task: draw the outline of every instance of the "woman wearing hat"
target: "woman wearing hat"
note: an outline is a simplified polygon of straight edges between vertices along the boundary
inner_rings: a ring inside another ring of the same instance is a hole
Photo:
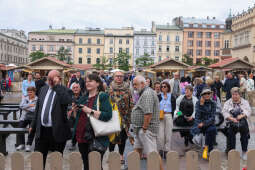
[[[200,100],[196,103],[195,112],[195,121],[193,126],[191,130],[191,134],[192,134],[194,138],[195,135],[199,135],[202,133],[205,137],[205,144],[204,148],[203,155],[202,155],[204,159],[208,159],[208,153],[213,149],[213,145],[216,137],[215,115],[216,111],[216,103],[212,100],[211,99],[212,92],[210,88],[206,87],[202,91]]]

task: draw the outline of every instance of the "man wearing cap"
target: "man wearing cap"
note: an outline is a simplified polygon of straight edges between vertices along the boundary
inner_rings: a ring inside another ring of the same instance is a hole
[[[216,111],[216,103],[212,100],[211,99],[212,92],[210,88],[206,87],[202,91],[200,100],[196,103],[195,110],[195,121],[193,126],[191,130],[191,133],[193,136],[198,135],[201,133],[203,133],[205,137],[205,144],[204,148],[203,155],[202,155],[204,159],[208,159],[208,152],[209,154],[211,150],[212,152],[214,142],[216,137],[215,115]]]

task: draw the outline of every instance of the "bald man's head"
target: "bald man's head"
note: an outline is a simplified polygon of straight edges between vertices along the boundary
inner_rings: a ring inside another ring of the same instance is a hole
[[[50,86],[53,86],[54,84],[54,82],[53,82],[55,78],[56,77],[60,78],[60,72],[56,70],[53,70],[49,72],[48,77],[48,82]]]

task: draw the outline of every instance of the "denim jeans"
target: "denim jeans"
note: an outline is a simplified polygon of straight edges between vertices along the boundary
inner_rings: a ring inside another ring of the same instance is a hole
[[[209,152],[213,150],[214,140],[215,142],[216,134],[217,133],[216,126],[214,125],[212,125],[208,127],[203,130],[203,131],[205,135],[205,145],[206,145],[208,146],[208,150]]]

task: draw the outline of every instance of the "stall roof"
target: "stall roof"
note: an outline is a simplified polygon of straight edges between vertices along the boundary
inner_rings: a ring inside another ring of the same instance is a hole
[[[247,69],[247,68],[249,69],[254,68],[254,65],[253,65],[242,59],[238,58],[230,58],[223,60],[217,63],[210,65],[209,68],[218,69]]]
[[[203,66],[191,66],[188,68],[191,72],[192,70],[197,71],[210,71],[213,69]]]
[[[187,69],[190,65],[184,63],[173,59],[172,58],[168,58],[166,59],[165,59],[159,62],[154,64],[151,66],[150,67],[154,69],[158,69],[156,68],[163,69],[173,70],[180,69]],[[175,66],[177,67],[172,67]]]

